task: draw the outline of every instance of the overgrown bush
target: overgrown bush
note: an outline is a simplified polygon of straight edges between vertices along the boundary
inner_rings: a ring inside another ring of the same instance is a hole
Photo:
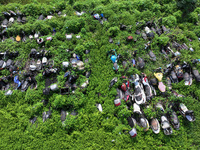
[[[5,91],[0,91],[0,118],[1,132],[0,149],[113,149],[199,149],[200,115],[199,108],[200,104],[199,101],[200,95],[199,84],[194,79],[192,85],[187,87],[184,85],[184,81],[172,85],[177,92],[186,96],[185,98],[177,98],[168,90],[169,97],[163,97],[157,89],[158,94],[151,100],[149,108],[141,107],[149,120],[153,117],[159,118],[161,114],[155,110],[154,105],[160,101],[164,103],[165,108],[170,101],[179,101],[185,103],[189,110],[193,110],[197,121],[191,123],[187,122],[182,116],[178,116],[182,127],[177,131],[173,130],[173,134],[166,137],[162,131],[156,136],[151,130],[144,132],[142,128],[136,126],[138,134],[136,138],[132,139],[128,132],[131,128],[128,124],[126,118],[132,114],[132,105],[131,110],[127,110],[126,104],[122,98],[122,105],[116,108],[113,102],[117,93],[116,90],[122,83],[120,76],[145,73],[149,79],[154,78],[153,70],[159,67],[165,68],[167,64],[171,63],[173,60],[169,59],[165,59],[164,55],[160,53],[160,47],[175,41],[181,44],[185,43],[194,47],[194,52],[187,50],[181,50],[181,55],[180,62],[184,61],[189,62],[193,59],[199,58],[199,46],[200,28],[198,28],[200,11],[197,0],[131,0],[125,1],[103,0],[78,0],[46,0],[38,1],[27,0],[23,1],[19,0],[15,3],[11,3],[7,5],[1,5],[0,12],[11,10],[15,11],[19,10],[26,15],[27,22],[25,24],[15,23],[8,27],[7,32],[8,39],[3,42],[0,42],[1,52],[10,51],[19,51],[19,56],[13,60],[18,60],[21,62],[19,66],[20,70],[22,69],[29,59],[30,50],[35,47],[39,52],[43,47],[38,45],[35,39],[28,39],[29,35],[39,31],[45,40],[49,36],[53,36],[53,40],[45,42],[45,49],[51,51],[52,58],[54,61],[54,67],[58,68],[60,72],[56,76],[57,81],[59,88],[63,87],[67,79],[64,76],[65,71],[71,70],[73,75],[78,73],[79,77],[76,84],[79,85],[87,80],[82,74],[82,72],[76,72],[69,68],[66,70],[62,70],[62,62],[70,59],[73,53],[76,53],[83,57],[83,61],[89,57],[89,64],[85,64],[85,70],[91,70],[91,75],[89,78],[89,84],[86,89],[77,88],[75,92],[68,95],[60,95],[60,91],[51,92],[49,96],[42,95],[45,87],[45,79],[40,71],[35,78],[38,84],[38,89],[29,89],[25,92],[13,89],[13,94],[9,96],[5,96]],[[166,32],[160,36],[155,33],[155,37],[151,42],[151,49],[155,54],[157,58],[156,62],[151,62],[143,45],[149,41],[144,39],[139,35],[134,34],[136,30],[143,31],[147,21],[152,21],[156,23],[155,28],[164,25],[171,30],[169,33]],[[142,71],[128,63],[131,67],[127,70],[123,68],[120,61],[118,62],[120,67],[118,73],[113,72],[113,65],[106,52],[114,48],[118,54],[120,53],[127,61],[133,59],[137,60],[139,56],[145,59],[145,67]],[[56,10],[62,11],[62,15],[66,14],[65,17],[55,14],[53,18],[49,20],[37,20],[40,14],[46,16],[56,12]],[[66,120],[62,123],[60,119],[62,108],[70,113],[75,110],[78,112],[78,116],[67,115]],[[10,37],[16,38],[23,30],[27,37],[27,42],[13,42]],[[107,20],[101,24],[90,14],[93,13],[102,13]],[[42,117],[42,113],[49,110],[51,107],[52,113],[50,118],[43,122]],[[118,77],[118,81],[110,90],[110,80],[114,77]],[[11,73],[7,70],[0,70],[0,77],[9,75]],[[100,102],[103,108],[103,112],[99,112],[95,105]],[[127,42],[126,39],[130,34],[137,41]],[[65,34],[70,34],[72,33],[74,37],[70,40],[66,40]],[[81,16],[75,15],[75,11],[87,11]],[[120,23],[128,26],[125,31],[120,30]],[[30,121],[33,117],[37,117],[37,121],[32,125]],[[131,54],[137,49],[137,56],[135,57]],[[12,0],[0,1],[0,3],[13,2]],[[114,43],[109,43],[109,37],[112,37]],[[48,100],[48,104],[45,105],[41,100]],[[85,49],[90,50],[90,54],[85,54]],[[0,20],[4,19],[3,14],[0,14]],[[198,63],[195,67],[199,70],[200,65]],[[81,35],[80,39],[75,38],[76,35]],[[55,27],[56,32],[54,36],[52,34]],[[67,53],[66,49],[73,50]],[[20,80],[24,70],[20,74]],[[164,84],[166,80],[164,76],[163,80]],[[162,22],[157,21],[162,18]]]

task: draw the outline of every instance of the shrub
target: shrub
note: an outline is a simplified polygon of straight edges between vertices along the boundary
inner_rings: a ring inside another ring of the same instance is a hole
[[[171,15],[172,16],[164,17],[163,20],[163,24],[164,24],[170,27],[171,29],[171,27],[175,27],[177,25],[177,21],[176,17],[175,17]]]
[[[110,27],[108,30],[109,36],[117,36],[120,30],[119,27],[115,26],[116,27]]]

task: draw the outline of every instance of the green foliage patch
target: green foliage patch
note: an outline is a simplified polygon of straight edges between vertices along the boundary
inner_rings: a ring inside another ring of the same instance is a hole
[[[115,76],[119,78],[123,74],[129,76],[129,75],[142,72],[146,73],[148,78],[153,78],[153,70],[159,67],[164,67],[171,61],[165,59],[160,52],[160,46],[165,45],[169,42],[175,41],[192,45],[194,52],[181,50],[181,61],[189,61],[192,59],[200,58],[200,53],[199,49],[200,43],[198,39],[200,35],[199,18],[200,9],[198,0],[121,0],[117,1],[111,0],[60,0],[56,1],[44,0],[38,1],[27,0],[23,1],[19,0],[19,4],[14,3],[10,3],[6,5],[1,5],[0,12],[10,10],[14,11],[19,9],[27,15],[28,22],[25,24],[14,23],[7,31],[9,36],[15,37],[23,31],[27,34],[31,34],[32,30],[37,31],[45,35],[44,38],[52,35],[53,27],[57,31],[51,42],[46,42],[44,46],[46,50],[50,50],[55,62],[55,67],[61,67],[63,61],[69,61],[71,54],[66,52],[66,49],[70,49],[82,56],[84,60],[89,57],[89,63],[85,68],[91,67],[92,74],[89,79],[89,84],[84,95],[82,89],[78,88],[74,94],[66,95],[61,95],[58,93],[51,93],[49,97],[42,94],[42,90],[45,86],[45,81],[41,71],[36,77],[38,84],[38,89],[29,89],[25,92],[15,90],[11,96],[5,96],[3,91],[0,91],[0,149],[199,149],[200,134],[200,114],[199,110],[200,106],[199,98],[200,92],[200,85],[193,80],[192,86],[186,87],[183,82],[177,84],[173,84],[173,89],[187,97],[179,100],[184,102],[189,109],[194,111],[196,121],[192,123],[188,123],[182,116],[178,116],[182,127],[177,131],[173,130],[172,136],[165,136],[162,131],[156,136],[150,129],[147,133],[137,126],[138,136],[132,140],[128,132],[123,132],[123,130],[130,130],[126,117],[130,116],[132,112],[126,109],[126,103],[123,101],[121,106],[115,107],[113,103],[116,93],[117,86],[120,85],[120,81],[111,89],[109,89],[110,80]],[[162,17],[162,24],[171,30],[161,36],[156,35],[152,41],[151,48],[157,58],[156,62],[151,62],[143,45],[147,43],[140,35],[136,35],[135,31],[147,21],[153,21],[157,22]],[[128,59],[133,58],[132,54],[134,50],[137,50],[139,56],[145,59],[146,63],[144,70],[139,70],[131,66],[127,72],[121,66],[117,75],[113,70],[113,64],[107,56],[107,50],[116,49],[116,52],[121,54]],[[35,41],[29,39],[24,43],[13,42],[10,38],[0,44],[1,51],[19,51],[19,55],[15,60],[21,60],[21,69],[25,64],[32,48],[41,48]],[[40,14],[48,15],[50,12],[55,13],[55,7],[67,15],[63,17],[56,16],[49,20],[37,20]],[[71,113],[72,107],[78,111],[78,116],[67,116],[66,120],[63,124],[60,119],[60,109],[65,108]],[[108,20],[101,24],[89,14],[93,11],[100,14],[103,13]],[[159,101],[165,101],[166,105],[170,101],[175,101],[178,99],[172,96],[168,99],[158,96],[151,101],[152,105]],[[48,111],[50,106],[52,109],[52,117],[43,123],[42,118],[42,112]],[[60,71],[60,73],[57,77],[60,88],[65,84],[64,71]],[[66,40],[65,34],[71,34],[82,36],[79,40],[74,37],[71,41]],[[150,109],[143,109],[147,117],[155,116],[155,112]],[[101,103],[103,108],[103,113],[99,112],[95,105],[97,103]],[[38,116],[36,123],[32,125],[28,120],[34,116]],[[120,31],[120,23],[130,27],[125,31]],[[130,34],[137,42],[127,42],[126,39]],[[75,11],[87,11],[80,17],[75,15]],[[49,104],[45,106],[40,102],[44,99],[49,99]],[[7,70],[0,71],[0,76],[9,75]],[[86,81],[82,75],[76,83],[82,83]],[[86,49],[90,50],[89,56],[83,54]],[[113,38],[113,44],[108,42],[110,36]],[[1,4],[5,4],[6,1],[0,1]],[[193,39],[190,43],[188,38]],[[97,92],[101,94],[98,98]],[[192,5],[193,8],[187,8]],[[139,21],[140,25],[136,26]],[[17,2],[10,0],[9,2]],[[119,46],[115,45],[119,42]],[[199,71],[199,65],[197,67]]]

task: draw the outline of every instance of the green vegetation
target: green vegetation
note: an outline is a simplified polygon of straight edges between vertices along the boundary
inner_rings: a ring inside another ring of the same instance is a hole
[[[61,67],[63,61],[67,61],[70,57],[65,50],[70,49],[86,58],[83,50],[90,49],[89,60],[92,73],[89,79],[89,86],[87,87],[86,94],[82,93],[81,89],[77,89],[74,94],[68,95],[59,95],[59,93],[53,93],[48,96],[43,95],[42,90],[45,86],[45,81],[41,72],[37,75],[38,89],[29,89],[25,92],[14,90],[13,94],[9,96],[4,96],[4,92],[0,90],[0,149],[92,149],[196,149],[200,149],[199,140],[200,142],[200,104],[199,100],[200,92],[200,85],[193,80],[192,86],[185,86],[183,81],[177,84],[173,84],[173,89],[188,97],[179,99],[184,102],[189,109],[194,111],[196,121],[191,123],[187,122],[182,116],[179,116],[181,127],[179,131],[173,130],[172,136],[167,136],[161,131],[157,136],[150,130],[146,133],[139,127],[137,127],[138,134],[136,138],[131,138],[128,132],[123,133],[123,130],[131,130],[126,119],[132,112],[127,110],[124,100],[121,106],[115,107],[113,103],[116,93],[117,84],[109,91],[110,80],[117,75],[118,79],[122,74],[129,75],[144,72],[149,79],[153,77],[152,71],[159,67],[164,67],[171,62],[160,53],[160,45],[164,45],[175,40],[180,43],[191,44],[195,52],[187,50],[181,50],[181,56],[180,60],[189,62],[193,59],[200,58],[200,43],[198,39],[200,35],[199,18],[200,9],[199,0],[121,0],[117,1],[111,0],[52,0],[42,1],[20,0],[19,3],[10,3],[6,5],[1,5],[0,12],[19,9],[27,16],[28,23],[24,24],[15,23],[7,30],[9,35],[15,37],[23,30],[27,35],[31,34],[32,30],[38,31],[46,37],[52,35],[53,27],[57,32],[52,41],[45,42],[45,46],[46,50],[50,50],[53,56],[56,67]],[[147,21],[153,21],[157,22],[162,17],[162,23],[171,31],[160,36],[156,35],[152,41],[151,48],[157,57],[157,62],[151,62],[143,45],[147,43],[141,36],[135,34],[135,31]],[[115,49],[117,53],[130,58],[133,51],[137,50],[139,56],[143,58],[147,62],[144,70],[140,70],[130,67],[126,73],[120,64],[119,74],[115,74],[111,60],[107,56],[107,50]],[[21,60],[23,67],[27,59],[31,49],[40,47],[36,41],[28,39],[25,43],[21,43],[13,42],[10,38],[0,44],[1,51],[19,51],[20,55],[14,60]],[[78,111],[78,116],[68,116],[63,127],[60,117],[60,110],[64,107],[68,108],[71,106]],[[57,16],[49,20],[37,20],[40,14],[48,15],[50,12],[54,12],[55,8],[61,11],[67,17],[61,17]],[[102,13],[109,20],[102,25],[89,14],[93,11],[100,14]],[[42,112],[47,111],[51,105],[52,111],[52,117],[43,123],[42,118]],[[160,100],[163,101],[178,100],[173,96],[168,99],[164,98],[160,95],[151,100],[153,105]],[[78,39],[66,40],[65,35],[71,33],[82,36]],[[64,85],[64,73],[62,70],[57,77],[60,86]],[[36,123],[32,125],[29,120],[33,115],[38,117]],[[95,105],[97,103],[101,103],[103,108],[103,113],[99,112]],[[144,112],[148,116],[153,116],[156,114],[147,108]],[[130,34],[137,42],[127,42],[126,39]],[[86,11],[86,13],[79,17],[75,15],[75,11]],[[120,24],[124,24],[128,26],[128,30],[120,31]],[[45,106],[40,102],[44,99],[48,99],[49,103]],[[1,76],[10,74],[5,70],[0,72]],[[10,0],[11,1],[0,0],[0,4],[5,4],[5,2],[17,2]],[[113,38],[113,44],[108,42],[110,36]],[[76,82],[81,82],[85,78],[81,78]],[[141,23],[136,27],[137,21]],[[114,43],[120,42],[119,46]],[[199,63],[197,67],[200,72]],[[119,117],[114,117],[115,113]],[[98,97],[97,93],[102,95]],[[191,43],[188,38],[192,40]]]

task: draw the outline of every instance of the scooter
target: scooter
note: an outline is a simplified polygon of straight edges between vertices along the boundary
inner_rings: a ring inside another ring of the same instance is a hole
[[[161,118],[161,126],[164,131],[164,134],[167,135],[171,135],[173,132],[169,122],[166,116],[164,115],[162,115]],[[163,104],[157,103],[156,106],[156,108],[160,109],[164,114],[164,109],[162,105]]]
[[[2,60],[0,60],[0,70],[4,69],[6,66],[6,62]]]
[[[37,83],[34,77],[29,77],[31,76],[27,77],[24,81],[22,81],[21,91],[23,92],[27,90],[29,86],[32,86],[30,87],[36,89],[37,87]]]
[[[109,87],[110,89],[117,81],[117,77],[114,77],[111,81]]]
[[[21,81],[20,83],[19,78],[20,77],[16,76],[14,77],[14,81],[17,85],[17,90],[21,85]]]
[[[175,58],[176,58],[181,55],[181,53],[177,51],[175,52],[169,47],[167,47],[167,50],[172,53]]]
[[[64,121],[66,120],[66,116],[70,114],[65,110],[63,108],[61,111],[61,120],[64,126]]]
[[[133,58],[131,62],[133,66],[134,68],[136,64],[136,62]]]
[[[166,89],[166,87],[163,83],[162,81],[163,75],[163,73],[159,72],[158,73],[154,73],[154,76],[157,78],[158,82],[158,89],[163,93],[165,93]]]
[[[133,129],[129,131],[130,136],[133,138],[137,136],[137,132],[135,128],[133,128]]]
[[[110,58],[113,63],[117,63],[117,59],[118,57],[116,53],[115,49],[114,49],[110,51],[108,51],[108,55],[110,55],[111,52],[111,54]]]
[[[33,58],[30,62],[30,65],[29,70],[31,71],[35,71],[37,67],[34,59]]]
[[[33,117],[35,118],[31,118],[30,121],[33,125],[37,120],[37,117]]]
[[[151,121],[151,128],[155,134],[158,134],[160,131],[160,125],[159,121],[155,118],[154,117]]]
[[[103,111],[102,105],[99,103],[97,104],[96,105],[97,109],[101,112]]]
[[[171,71],[170,78],[173,83],[178,83],[178,79],[175,72],[173,71]]]
[[[129,91],[130,90],[126,90],[124,94],[124,101],[127,102],[128,102],[129,98],[132,102],[133,98],[133,97]]]
[[[146,131],[150,130],[149,129],[149,124],[148,120],[144,117],[144,115],[141,110],[139,105],[135,103],[133,105],[133,110],[134,108],[133,112],[135,117],[133,118],[136,118],[136,121],[138,125],[144,128],[143,130]]]
[[[180,65],[176,65],[175,67],[175,71],[178,78],[180,81],[183,77],[183,71]]]
[[[134,92],[135,98],[135,102],[140,105],[140,104],[144,104],[146,101],[146,96],[144,92],[143,85],[138,81],[140,80],[138,75],[137,73],[134,77],[132,74],[131,79],[130,77],[131,82],[135,84],[135,94]]]
[[[115,72],[117,72],[119,68],[118,63],[117,65],[117,60],[119,57],[119,55],[117,55],[115,49],[110,51],[109,52],[108,50],[107,55],[110,55],[111,54],[110,58],[113,63],[113,68]]]
[[[183,77],[185,81],[185,85],[190,85],[188,86],[192,85],[192,75],[186,72],[185,72],[183,76]]]
[[[126,30],[127,26],[123,24],[120,24],[120,30]]]
[[[118,64],[116,62],[113,64],[113,68],[115,72],[117,72],[119,68]]]
[[[143,31],[142,36],[145,41],[147,38],[147,36]]]
[[[112,38],[109,38],[109,43],[113,43],[113,42]]]
[[[174,96],[179,97],[186,97],[183,95],[179,94],[174,90],[172,90],[172,94],[173,92]]]
[[[169,90],[172,90],[172,86],[171,81],[169,77],[166,78],[166,79]]]
[[[36,68],[38,71],[42,69],[42,62],[39,58],[36,63]]]
[[[135,127],[136,125],[136,120],[134,118],[130,117],[127,118],[127,119],[129,126],[133,129],[129,131],[130,136],[132,137],[136,137],[137,136],[137,132]]]
[[[119,89],[117,89],[117,94],[114,101],[115,106],[117,106],[121,105],[121,99],[125,98],[124,97],[123,92]]]
[[[193,59],[190,61],[194,64],[198,64],[200,61],[200,59]]]
[[[153,98],[153,94],[152,89],[150,85],[146,76],[146,74],[142,73],[142,82],[144,86],[145,90],[146,98],[147,101],[149,101]]]
[[[176,112],[172,110],[173,105],[171,104],[169,104],[168,107],[169,108],[173,111],[169,111],[167,112],[167,116],[169,119],[174,128],[174,129],[179,130],[180,126],[180,123],[178,118]]]
[[[181,115],[189,121],[192,122],[196,120],[194,114],[195,113],[191,110],[187,110],[189,109],[185,106],[185,104],[177,102],[173,103],[170,104],[170,108],[171,108],[175,111],[179,111]]]
[[[154,61],[156,61],[156,57],[154,53],[151,51],[149,51],[149,55],[151,60]]]
[[[165,75],[169,75],[169,74],[173,69],[173,63],[170,64],[169,63],[166,67],[168,68],[164,69],[164,73]]]
[[[200,76],[199,72],[195,67],[194,69],[193,67],[192,72],[197,82],[200,82]]]
[[[30,85],[30,84],[28,80],[30,79],[25,79],[27,80],[22,81],[21,91],[24,92],[27,90]]]
[[[168,121],[166,116],[161,116],[161,127],[163,128],[165,136],[166,135],[171,135],[173,132],[171,127],[170,126],[169,121]]]
[[[191,69],[190,65],[185,62],[182,64],[182,69],[184,69],[185,73],[184,72],[183,77],[185,81],[185,85],[190,85],[188,86],[192,85],[192,79],[193,81],[192,76]]]
[[[7,77],[4,77],[0,78],[0,90],[4,90],[5,88],[8,84],[8,82]]]
[[[13,91],[11,90],[9,90],[6,92],[5,93],[6,96],[11,95],[12,95]]]
[[[151,42],[150,41],[146,43],[148,44],[143,44],[145,45],[145,49],[149,49]],[[150,55],[150,53],[148,54]],[[151,50],[151,52],[152,52],[152,51]],[[151,57],[152,56],[150,56],[150,57]]]
[[[183,117],[185,117],[188,121],[192,122],[196,120],[194,116],[194,112],[192,110],[188,110],[188,108],[182,103],[180,103],[178,107],[179,111]]]
[[[44,111],[42,115],[43,121],[44,122],[49,118],[51,117],[51,110],[49,106],[49,111],[45,112]]]
[[[10,59],[8,59],[6,63],[6,68],[9,69],[9,67],[13,65],[13,61]]]
[[[123,84],[122,82],[121,88],[124,92],[129,89],[130,89],[130,83],[127,78],[128,77],[123,76],[121,77],[123,80]]]
[[[122,65],[125,70],[128,66],[128,65],[126,61],[122,61]]]
[[[138,59],[138,63],[137,63],[139,68],[142,69],[144,68],[145,64],[144,60],[143,59],[139,57]]]

